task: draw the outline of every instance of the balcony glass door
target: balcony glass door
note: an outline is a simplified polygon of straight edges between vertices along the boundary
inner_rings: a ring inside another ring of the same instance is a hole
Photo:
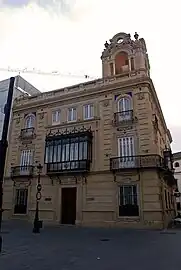
[[[20,165],[20,175],[29,175],[29,171],[30,167],[28,166],[31,166],[33,161],[33,155],[32,150],[24,150],[21,152]]]
[[[118,108],[120,113],[119,116],[119,121],[128,120],[131,118],[131,113],[130,115],[131,107],[131,102],[130,98],[126,97],[122,98],[121,98],[119,102],[119,108]]]
[[[118,140],[118,153],[120,158],[119,159],[119,167],[122,168],[130,168],[135,166],[135,162],[134,153],[135,155],[134,146],[134,138],[132,137],[123,137]]]

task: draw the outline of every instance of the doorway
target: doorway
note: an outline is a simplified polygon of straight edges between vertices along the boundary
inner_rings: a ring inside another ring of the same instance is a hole
[[[14,214],[26,214],[27,212],[27,204],[28,194],[28,190],[26,189],[17,189],[16,192],[15,202],[14,209]]]
[[[76,195],[77,191],[76,187],[72,188],[62,188],[61,208],[61,223],[64,224],[70,224],[74,225],[76,220]]]

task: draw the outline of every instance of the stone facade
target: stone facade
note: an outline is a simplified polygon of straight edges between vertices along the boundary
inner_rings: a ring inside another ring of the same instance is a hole
[[[174,175],[177,181],[177,189],[178,187],[177,193],[178,191],[176,199],[177,206],[177,209],[180,213],[181,209],[181,195],[180,197],[181,193],[181,152],[177,152],[173,154],[174,166]]]
[[[17,98],[14,104],[12,129],[6,168],[6,176],[4,184],[4,219],[20,218],[33,221],[36,205],[37,164],[41,163],[44,167],[41,173],[42,195],[39,205],[40,218],[45,222],[94,226],[151,228],[164,228],[175,213],[175,200],[172,194],[175,183],[170,168],[165,161],[165,149],[170,147],[171,135],[166,125],[158,99],[149,72],[149,64],[145,41],[136,34],[133,41],[129,34],[119,33],[106,43],[102,56],[103,78],[30,97]],[[74,153],[70,150],[73,145]],[[65,150],[68,144],[69,150]],[[65,142],[68,137],[69,143]],[[68,161],[65,157],[69,156]]]

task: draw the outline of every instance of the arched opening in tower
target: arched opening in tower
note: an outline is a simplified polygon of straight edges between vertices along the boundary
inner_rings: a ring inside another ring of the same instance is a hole
[[[128,54],[125,52],[120,52],[116,55],[115,60],[115,70],[116,74],[120,74],[126,72],[130,71],[129,70],[129,65]]]

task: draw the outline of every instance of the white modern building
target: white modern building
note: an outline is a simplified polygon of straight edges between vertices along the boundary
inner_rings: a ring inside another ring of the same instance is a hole
[[[17,75],[16,77],[15,75],[14,91],[14,95],[13,99],[22,95],[35,95],[41,92],[19,75]],[[10,79],[5,79],[7,80],[0,81],[0,138],[1,140],[3,126],[4,118],[4,107],[6,103],[8,92]]]
[[[177,180],[178,190],[180,194],[181,192],[181,152],[177,152],[173,154],[174,162],[174,168],[175,170],[174,175]],[[180,212],[181,208],[181,197],[177,197],[176,199],[177,205],[177,210],[179,210]]]

